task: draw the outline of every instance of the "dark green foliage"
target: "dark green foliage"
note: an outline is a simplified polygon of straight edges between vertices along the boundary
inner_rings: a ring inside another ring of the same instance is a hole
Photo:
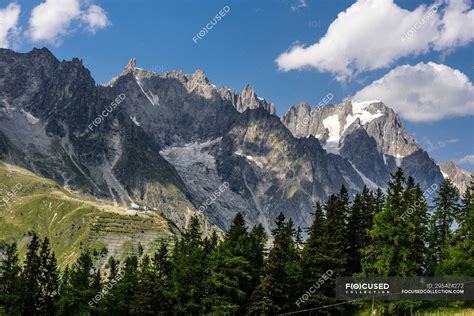
[[[439,274],[445,275],[474,276],[474,190],[474,176],[472,176],[470,185],[463,195],[461,205],[456,219],[459,225],[457,230],[453,234],[451,242],[446,251],[446,255],[438,270]]]
[[[40,269],[39,280],[41,292],[39,313],[45,315],[54,315],[56,308],[56,303],[59,297],[58,292],[59,292],[60,274],[57,265],[57,261],[53,252],[51,252],[48,238],[45,237],[39,254],[40,260]]]
[[[58,303],[59,313],[65,315],[71,315],[83,313],[87,313],[90,309],[89,301],[90,301],[96,293],[92,286],[94,277],[93,264],[92,257],[89,251],[82,251],[77,261],[68,272],[67,278],[64,278],[61,286],[61,296]]]
[[[435,275],[441,272],[436,270],[438,267],[443,265],[445,260],[449,258],[449,248],[454,236],[451,227],[455,219],[459,219],[461,215],[462,210],[459,199],[460,199],[459,192],[450,179],[444,179],[440,185],[438,196],[434,200],[434,205],[435,209],[430,219],[430,234],[429,238],[430,258],[431,263],[429,271],[429,275]]]
[[[41,271],[41,260],[38,254],[38,252],[41,246],[41,243],[37,235],[33,232],[32,238],[28,246],[28,250],[26,256],[23,270],[21,278],[22,278],[22,282],[21,301],[23,302],[22,307],[22,314],[27,315],[33,315],[39,312],[40,307],[41,289],[40,283],[39,283]]]
[[[257,287],[252,295],[249,312],[255,314],[271,314],[281,312],[289,309],[293,303],[292,289],[296,288],[298,279],[297,274],[298,257],[296,245],[294,241],[294,229],[291,220],[286,224],[284,215],[280,213],[275,222],[275,229],[272,230],[273,246],[270,251],[265,265],[263,269],[263,273],[260,284]]]
[[[0,267],[0,314],[17,315],[266,315],[318,308],[317,315],[352,315],[357,305],[326,306],[335,303],[335,278],[348,275],[419,276],[438,274],[465,276],[474,275],[474,180],[459,202],[459,195],[450,181],[446,180],[441,184],[432,217],[428,218],[428,207],[425,200],[426,194],[412,177],[406,178],[400,168],[392,176],[385,196],[380,189],[372,192],[366,188],[351,201],[345,186],[336,194],[330,195],[325,203],[315,202],[313,224],[306,229],[307,239],[303,240],[302,231],[281,213],[276,219],[272,235],[272,246],[266,251],[267,236],[263,225],[258,225],[249,230],[242,215],[237,213],[223,239],[215,232],[203,238],[199,218],[193,217],[181,237],[170,244],[162,242],[156,253],[148,253],[139,245],[138,256],[127,257],[121,263],[110,257],[103,271],[88,250],[83,250],[74,265],[65,268],[61,275],[47,237],[42,241],[33,233],[22,267],[19,262],[15,243],[3,246],[4,252]],[[420,302],[376,302],[378,310],[396,315],[408,314],[421,306]],[[312,294],[302,299],[304,293]]]
[[[201,233],[199,221],[197,217],[192,217],[189,226],[183,234],[183,238],[176,242],[172,258],[173,270],[173,279],[174,295],[177,304],[175,306],[177,313],[190,314],[198,314],[202,312],[202,300],[205,295],[204,288],[205,281],[209,274],[206,264],[208,259],[206,255],[210,254],[204,248],[204,243],[201,237]]]
[[[373,217],[377,212],[377,203],[376,199],[370,191],[365,186],[361,195],[357,194],[350,209],[348,220],[348,240],[349,244],[348,253],[348,266],[347,275],[359,273],[362,271],[361,263],[362,255],[362,250],[370,245],[370,237],[369,233],[373,223],[372,222]]]
[[[21,281],[20,276],[21,268],[19,264],[16,242],[5,246],[3,259],[0,263],[0,306],[4,306],[6,314],[11,315],[15,315],[19,314],[21,291]]]

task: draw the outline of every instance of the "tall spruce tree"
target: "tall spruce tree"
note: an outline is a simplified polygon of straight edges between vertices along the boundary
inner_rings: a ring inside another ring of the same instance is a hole
[[[438,195],[433,199],[435,209],[430,220],[432,222],[430,226],[432,228],[429,248],[432,254],[433,263],[437,266],[442,265],[443,261],[448,257],[448,248],[453,238],[453,234],[451,227],[454,221],[459,215],[461,209],[459,192],[450,179],[444,179],[441,183],[439,188]]]
[[[4,250],[3,260],[0,261],[0,312],[2,308],[7,315],[16,315],[20,314],[21,283],[20,275],[21,269],[19,262],[16,243],[10,244],[12,245],[6,244]]]
[[[280,213],[275,222],[276,227],[272,230],[273,244],[264,267],[263,275],[260,283],[252,295],[249,313],[254,314],[272,314],[287,310],[291,307],[294,302],[290,301],[292,290],[296,287],[292,273],[294,268],[292,265],[292,260],[296,260],[296,247],[292,235],[293,227],[286,223],[284,215]]]
[[[307,231],[308,237],[302,251],[302,257],[301,262],[302,274],[304,277],[301,281],[301,286],[298,287],[298,293],[301,295],[314,285],[317,281],[325,272],[326,265],[325,260],[325,245],[328,241],[329,234],[327,232],[327,228],[323,208],[318,201],[314,206],[314,219]],[[300,306],[295,306],[295,309],[301,309],[312,308],[324,305],[328,300],[323,291],[319,287],[307,300],[298,304]]]
[[[61,297],[59,298],[58,305],[59,314],[63,315],[80,314],[88,314],[92,308],[88,305],[90,301],[96,293],[92,287],[93,275],[93,260],[89,251],[87,250],[82,250],[81,253],[71,269],[68,270],[67,280],[65,279],[63,273],[63,277],[68,283],[61,285]]]
[[[226,234],[224,239],[211,255],[210,266],[210,276],[206,283],[207,289],[207,294],[203,304],[206,306],[206,312],[221,314],[234,314],[238,312],[243,313],[247,303],[247,293],[250,292],[251,286],[252,268],[249,261],[248,252],[250,245],[250,240],[245,221],[241,213],[237,213],[232,222],[229,229]]]
[[[174,294],[177,300],[175,307],[175,312],[182,314],[198,314],[202,313],[202,300],[205,294],[203,284],[205,284],[208,274],[208,252],[204,250],[203,241],[201,237],[202,234],[199,221],[197,217],[193,216],[188,227],[183,234],[182,238],[176,242],[172,258],[173,268],[173,282]]]
[[[452,242],[447,250],[447,255],[439,267],[438,271],[444,275],[469,276],[474,275],[474,193],[474,176],[471,176],[471,182],[463,196],[460,211],[457,217],[458,227],[454,234]]]
[[[58,299],[60,279],[60,274],[54,252],[51,252],[49,240],[46,236],[42,243],[40,253],[39,251],[40,263],[40,279],[41,295],[39,311],[43,315],[53,315],[56,311],[56,303]]]
[[[159,305],[157,310],[163,311],[165,313],[171,313],[174,302],[173,293],[173,267],[170,257],[167,243],[162,242],[158,251],[153,257],[153,271],[155,275],[155,284],[154,295]]]
[[[32,238],[29,244],[22,273],[22,300],[23,304],[21,306],[23,315],[35,315],[39,313],[41,301],[41,287],[40,283],[41,273],[41,260],[38,254],[38,252],[41,246],[41,243],[36,233],[32,233]]]
[[[362,255],[362,250],[366,248],[370,243],[370,239],[369,232],[372,227],[373,216],[375,215],[377,207],[376,205],[376,201],[371,191],[366,186],[365,185],[361,194],[357,194],[355,197],[348,216],[348,241],[349,243],[348,254],[347,275],[351,275],[362,271],[361,265]]]
[[[126,315],[133,314],[135,305],[135,296],[138,291],[139,275],[139,267],[138,258],[136,255],[132,255],[125,258],[123,266],[116,278],[120,275],[119,274],[123,276],[113,287],[111,290],[112,295],[116,301],[116,313],[122,313]]]
[[[411,221],[417,221],[416,216],[409,215],[405,215],[409,207],[412,207],[414,182],[410,180],[409,184],[405,190],[405,175],[400,167],[392,176],[387,189],[386,203],[382,211],[374,216],[374,223],[370,232],[371,239],[371,243],[364,251],[364,257],[362,261],[362,265],[365,275],[398,276],[409,276],[414,275],[418,266],[415,261],[413,255],[413,250],[407,240],[411,238],[407,228],[413,225]]]
[[[412,194],[412,199],[407,205],[408,209],[413,209],[413,212],[410,216],[410,220],[407,221],[407,228],[406,232],[407,240],[407,245],[411,246],[411,258],[414,264],[412,273],[420,276],[429,274],[429,251],[427,246],[427,242],[429,235],[428,229],[429,225],[428,220],[428,206],[424,196],[423,190],[419,184],[416,184]]]

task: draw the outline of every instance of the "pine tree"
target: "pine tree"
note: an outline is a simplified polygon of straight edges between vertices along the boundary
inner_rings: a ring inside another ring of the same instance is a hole
[[[314,206],[315,212],[313,222],[307,231],[308,237],[302,251],[301,266],[304,277],[301,281],[301,286],[298,287],[298,292],[300,295],[304,293],[317,282],[317,280],[327,271],[324,271],[325,267],[324,246],[327,241],[326,239],[328,236],[326,229],[325,216],[321,205],[318,201]],[[329,299],[324,295],[323,291],[318,288],[307,301],[301,303],[297,300],[297,308],[301,309],[306,308],[311,308],[323,305]]]
[[[236,314],[240,307],[245,305],[246,295],[245,289],[251,277],[249,272],[251,267],[249,263],[243,256],[234,256],[229,248],[222,246],[217,249],[212,255],[210,262],[210,275],[205,284],[207,289],[203,303],[206,312],[217,314]]]
[[[136,291],[134,294],[132,302],[132,313],[138,315],[151,315],[155,312],[162,311],[159,309],[155,309],[158,302],[154,302],[155,298],[153,294],[154,294],[154,288],[156,283],[156,276],[154,272],[151,260],[146,253],[141,259],[139,266],[138,273],[138,281]]]
[[[157,310],[163,311],[165,313],[171,313],[174,304],[173,289],[173,265],[170,259],[170,255],[168,249],[167,243],[162,243],[158,252],[154,256],[152,260],[153,264],[153,270],[156,279],[155,283],[154,296],[158,303]]]
[[[124,275],[115,285],[111,287],[110,294],[112,294],[111,298],[113,297],[116,301],[116,312],[122,313],[127,315],[132,314],[134,306],[134,301],[135,293],[137,293],[138,287],[139,276],[138,263],[138,257],[134,255],[125,258],[123,268],[116,277],[116,279],[118,275]],[[108,293],[106,297],[110,297]]]
[[[403,210],[403,184],[405,179],[402,170],[398,169],[396,173],[391,175],[391,180],[388,185],[386,200],[386,204],[381,212],[375,215],[373,219],[374,223],[370,233],[371,239],[371,243],[363,252],[364,256],[362,260],[362,267],[365,275],[370,275],[390,276],[397,275],[398,271],[395,266],[397,248],[398,246],[394,240],[398,234],[396,229],[399,224],[402,210]]]
[[[292,291],[296,286],[293,276],[294,267],[292,265],[292,261],[296,260],[296,248],[292,233],[293,229],[292,224],[286,223],[284,215],[280,213],[275,222],[276,226],[272,231],[274,241],[266,262],[261,282],[252,295],[249,313],[260,314],[276,313],[290,308],[293,303],[291,300]]]
[[[471,182],[463,195],[460,212],[457,217],[457,221],[459,226],[453,237],[453,243],[447,248],[447,255],[445,259],[439,267],[439,271],[444,275],[470,276],[474,275],[474,192],[474,176],[471,176]]]
[[[323,274],[331,270],[331,278],[325,282],[321,288],[322,291],[327,300],[325,304],[335,303],[335,279],[340,276],[345,276],[348,272],[346,269],[348,261],[348,256],[347,251],[349,247],[347,223],[348,214],[350,205],[346,188],[342,186],[339,195],[330,195],[324,208],[326,216],[324,231],[326,241],[323,245],[322,253],[324,260],[322,267]],[[345,306],[338,306],[325,311],[330,314],[344,314]]]
[[[362,192],[362,195],[357,194],[350,209],[348,220],[348,240],[349,244],[348,253],[347,275],[351,275],[362,271],[361,265],[362,255],[362,250],[370,244],[370,239],[369,232],[372,227],[372,221],[376,211],[376,200],[368,188],[365,185]]]
[[[410,176],[406,181],[403,171],[399,168],[392,176],[388,184],[386,202],[382,211],[374,216],[372,229],[370,231],[371,243],[363,252],[362,268],[365,275],[370,276],[376,275],[381,276],[398,276],[405,277],[417,275],[423,272],[423,264],[426,255],[425,244],[426,215],[427,207],[423,194],[419,186],[415,184],[414,179]],[[388,313],[389,309],[401,314],[407,313],[418,302],[399,302],[395,303],[381,303],[383,313]]]
[[[79,256],[79,257],[71,269],[68,270],[67,283],[62,285],[62,289],[61,290],[62,294],[58,302],[59,314],[69,315],[73,311],[78,314],[88,314],[91,308],[89,304],[96,293],[92,287],[93,276],[93,260],[89,251],[84,249]]]
[[[58,299],[59,286],[60,282],[60,274],[57,265],[57,261],[54,254],[50,248],[49,240],[46,236],[43,241],[39,255],[41,264],[40,269],[40,276],[41,296],[39,309],[41,314],[48,315],[53,315],[56,310],[56,303]]]
[[[426,206],[423,198],[419,203],[415,205],[415,200],[419,199],[420,193],[415,193],[415,184],[413,178],[410,177],[406,183],[402,169],[399,168],[391,177],[387,190],[386,203],[382,211],[374,216],[374,223],[370,233],[371,239],[371,243],[364,251],[363,265],[363,270],[366,275],[397,276],[410,276],[415,275],[420,268],[419,262],[421,254],[415,254],[415,249],[413,247],[416,234],[423,235],[423,231],[416,231],[420,226],[424,225],[424,218],[426,211]]]
[[[451,229],[451,227],[454,221],[459,215],[461,208],[459,198],[460,200],[459,192],[450,179],[445,179],[441,182],[438,194],[433,201],[435,209],[431,219],[431,227],[433,230],[431,233],[431,240],[430,249],[433,254],[434,262],[436,266],[441,265],[448,256],[448,248],[452,240],[453,236]]]
[[[413,195],[412,199],[407,206],[407,209],[413,208],[413,212],[410,217],[410,219],[407,223],[407,227],[406,231],[407,237],[407,244],[411,249],[411,253],[410,257],[414,264],[413,269],[414,274],[421,276],[429,274],[429,251],[427,247],[427,242],[429,234],[428,229],[428,206],[425,199],[423,191],[418,183],[413,190]]]
[[[257,224],[252,230],[249,235],[249,248],[246,255],[249,262],[252,270],[251,272],[250,289],[247,295],[249,298],[259,283],[260,282],[260,278],[263,272],[264,260],[266,253],[266,249],[267,235],[264,228],[261,224]]]
[[[21,273],[21,268],[19,263],[16,243],[12,243],[11,245],[5,245],[4,254],[4,258],[0,262],[0,307],[3,306],[4,310],[7,315],[16,315],[20,313],[21,283],[20,275]]]
[[[375,193],[375,197],[374,195],[375,201],[375,214],[376,214],[380,213],[383,209],[385,204],[385,196],[381,188],[378,188]]]
[[[96,270],[93,276],[92,285],[92,289],[97,293],[99,293],[102,289],[102,279],[101,270],[100,268]]]
[[[23,303],[21,306],[23,315],[34,315],[39,312],[41,301],[41,287],[39,282],[41,275],[41,260],[38,254],[38,252],[41,246],[41,243],[37,235],[33,232],[32,238],[28,246],[28,250],[26,256],[22,276],[22,297],[21,299]]]
[[[208,255],[204,249],[201,234],[200,224],[198,218],[193,216],[190,221],[189,227],[185,231],[182,238],[176,242],[172,258],[173,268],[173,282],[174,294],[177,300],[175,307],[175,312],[185,314],[198,314],[202,312],[202,300],[205,295],[203,285],[208,275]]]
[[[253,270],[251,266],[249,252],[251,245],[250,237],[246,227],[244,218],[241,213],[237,213],[232,222],[229,229],[226,234],[224,239],[211,255],[210,260],[210,276],[206,283],[207,287],[207,294],[204,303],[208,312],[217,313],[229,313],[234,314],[238,312],[243,313],[248,303],[247,296],[252,291],[251,282]]]
[[[114,279],[116,276],[117,275],[119,262],[112,256],[108,259],[109,273],[109,279]]]

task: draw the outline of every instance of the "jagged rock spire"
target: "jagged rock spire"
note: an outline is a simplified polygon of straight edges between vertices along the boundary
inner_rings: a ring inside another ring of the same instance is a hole
[[[128,71],[133,70],[136,66],[136,59],[133,57],[132,57],[127,65],[124,69],[124,71]]]

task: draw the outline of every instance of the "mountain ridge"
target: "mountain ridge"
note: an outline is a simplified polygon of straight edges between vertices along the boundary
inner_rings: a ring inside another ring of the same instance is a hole
[[[261,223],[270,231],[274,216],[280,212],[294,219],[297,225],[305,226],[310,224],[313,201],[325,199],[344,185],[355,195],[365,184],[373,189],[384,186],[391,172],[401,166],[426,188],[443,178],[437,165],[405,129],[397,114],[380,102],[359,103],[350,101],[317,109],[316,115],[310,115],[311,107],[304,103],[291,107],[283,117],[276,116],[275,105],[260,97],[249,84],[240,92],[211,84],[203,71],[187,74],[181,71],[154,73],[137,67],[133,58],[120,74],[105,85],[97,85],[79,59],[59,62],[46,48],[22,54],[0,49],[0,63],[5,70],[0,73],[0,134],[8,144],[1,159],[18,164],[75,189],[122,204],[139,204],[158,209],[181,225],[186,225],[187,212],[195,212],[222,183],[230,184],[223,197],[215,200],[203,213],[222,229],[239,210],[250,224]],[[91,131],[87,127],[122,93],[125,99]]]

